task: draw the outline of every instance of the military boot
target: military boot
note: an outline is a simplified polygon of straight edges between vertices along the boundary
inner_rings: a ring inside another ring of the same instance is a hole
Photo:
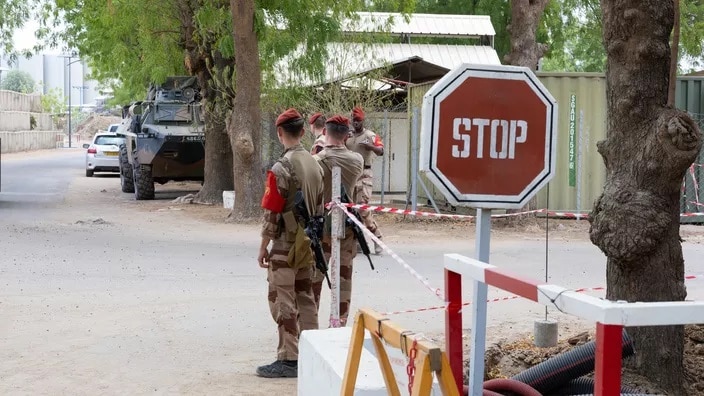
[[[256,372],[258,376],[268,378],[297,378],[297,360],[278,360],[268,365],[262,366],[257,368]]]

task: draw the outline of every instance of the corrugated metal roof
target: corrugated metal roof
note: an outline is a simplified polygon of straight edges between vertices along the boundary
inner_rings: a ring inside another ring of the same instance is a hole
[[[410,14],[407,22],[401,13],[369,12],[357,12],[357,17],[343,22],[342,31],[346,33],[377,32],[386,32],[394,34],[405,34],[413,36],[460,37],[494,36],[496,34],[489,15],[461,15],[439,14]]]
[[[487,64],[501,64],[497,52],[489,46],[425,44],[369,44],[347,43],[328,43],[329,60],[323,81],[313,82],[306,78],[294,77],[286,59],[281,61],[278,68],[279,82],[283,85],[285,81],[289,84],[295,83],[306,86],[347,79],[360,74],[415,57],[419,57],[424,61],[450,70],[464,63]]]

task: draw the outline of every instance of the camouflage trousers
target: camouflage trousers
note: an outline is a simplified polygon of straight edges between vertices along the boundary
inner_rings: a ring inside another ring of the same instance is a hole
[[[372,197],[373,181],[373,174],[371,169],[364,169],[362,177],[357,181],[356,188],[356,203],[361,204],[368,204]],[[375,220],[374,219],[370,210],[359,210],[358,212],[366,228],[378,238],[382,238],[382,235]]]
[[[345,228],[345,238],[340,241],[340,294],[339,309],[341,325],[345,326],[348,318],[351,301],[353,266],[353,260],[357,253],[357,242],[350,227]],[[320,297],[324,283],[326,283],[324,275],[317,269],[313,267],[313,292],[315,300],[316,312],[319,311],[320,303]],[[323,250],[329,266],[331,255],[331,246],[329,237],[325,237],[323,241]]]
[[[277,360],[298,360],[298,343],[300,332],[318,328],[317,304],[315,302],[312,290],[312,266],[294,269],[287,264],[288,253],[294,244],[281,240],[274,240],[270,254],[267,280],[268,284],[268,298],[271,314],[278,327],[279,340],[277,350]]]

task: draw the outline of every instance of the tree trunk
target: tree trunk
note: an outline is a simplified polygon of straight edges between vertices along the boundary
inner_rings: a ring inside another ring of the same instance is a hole
[[[701,135],[697,126],[687,114],[667,106],[670,52],[668,41],[674,20],[672,0],[601,0],[603,20],[603,39],[607,54],[607,107],[608,111],[607,140],[598,142],[597,147],[605,163],[607,175],[603,193],[596,201],[590,220],[590,240],[607,255],[607,298],[611,300],[642,301],[682,301],[686,295],[684,283],[684,264],[679,234],[679,210],[680,188],[686,169],[695,159],[701,147]],[[634,364],[639,372],[673,394],[683,394],[683,326],[628,329],[634,338],[637,354]]]
[[[254,217],[260,213],[260,200],[263,193],[263,181],[264,175],[261,158],[261,110],[260,106],[261,84],[261,68],[258,47],[257,34],[254,27],[255,9],[254,0],[230,0],[233,23],[233,34],[236,53],[235,85],[236,89],[232,114],[228,127],[233,152],[235,204],[231,217],[237,220]]]
[[[540,19],[549,1],[550,0],[511,0],[511,18],[510,25],[506,27],[509,35],[511,45],[510,52],[505,56],[504,60],[507,64],[527,67],[533,70],[538,69],[538,62],[547,49],[547,45],[536,42],[536,34]]]
[[[543,55],[547,49],[547,45],[541,43],[537,43],[536,34],[541,17],[549,0],[511,0],[511,18],[510,25],[506,27],[509,34],[511,49],[504,59],[506,63],[511,65],[527,67],[533,70],[537,70],[539,60]],[[517,213],[523,211],[533,210],[537,209],[537,196],[530,200],[527,206],[520,209],[507,210],[508,213]],[[519,222],[520,218],[516,217],[508,221],[514,224]]]
[[[195,23],[194,19],[195,11],[199,6],[196,0],[180,2],[180,17],[182,25],[182,41],[184,46],[186,67],[190,74],[197,76],[201,92],[202,115],[205,122],[205,150],[204,183],[200,190],[192,200],[196,203],[217,204],[222,202],[222,191],[233,189],[233,178],[232,153],[226,128],[226,118],[229,114],[227,100],[220,91],[216,89],[212,73],[209,66],[214,64],[213,58],[212,43],[205,40],[198,43],[195,39]]]
[[[233,170],[233,154],[226,126],[226,118],[228,114],[223,109],[223,105],[217,102],[224,99],[220,98],[214,102],[204,103],[203,112],[206,124],[206,130],[204,184],[193,200],[198,203],[220,204],[223,200],[222,195],[223,191],[230,191],[234,189],[233,183],[234,179]]]

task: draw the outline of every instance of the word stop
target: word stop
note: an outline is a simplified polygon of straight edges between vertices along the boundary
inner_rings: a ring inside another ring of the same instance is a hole
[[[489,155],[491,159],[515,159],[516,143],[525,143],[527,139],[527,132],[528,126],[526,120],[510,120],[475,118],[455,118],[453,121],[453,139],[462,143],[453,145],[452,150],[452,156],[456,158],[469,158],[472,145],[476,148],[476,158],[484,158],[484,149],[485,133],[486,129],[490,130]],[[472,135],[476,140],[472,143]]]

